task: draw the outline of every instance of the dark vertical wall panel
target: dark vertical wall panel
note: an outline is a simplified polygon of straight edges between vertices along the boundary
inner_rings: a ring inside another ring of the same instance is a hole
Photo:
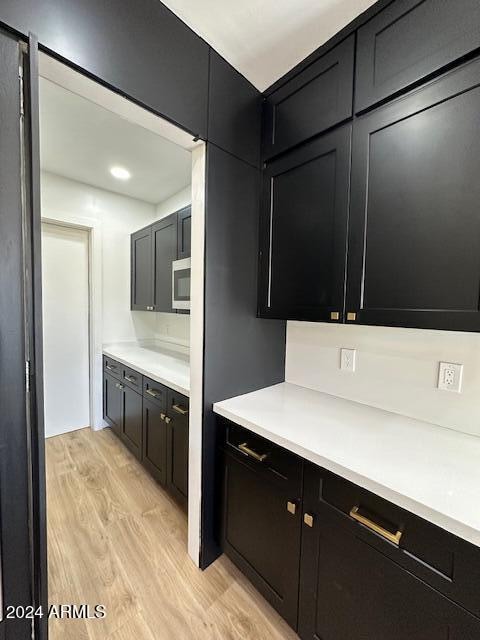
[[[206,260],[205,269],[205,330],[204,401],[202,515],[203,535],[202,566],[206,566],[216,557],[214,508],[215,496],[215,421],[212,411],[212,403],[280,382],[284,380],[285,336],[286,325],[284,321],[257,319],[257,272],[260,177],[260,171],[211,144],[207,144]]]
[[[3,0],[0,5],[0,21],[25,35],[30,31],[36,34],[41,44],[117,90],[128,95],[200,137],[206,138],[207,119],[209,46],[158,0],[15,0]]]
[[[208,140],[251,164],[258,166],[260,161],[260,135],[262,98],[257,89],[251,84],[215,51],[211,50],[210,66]]]
[[[4,605],[31,605],[28,494],[28,475],[25,375],[25,341],[23,307],[23,287],[22,222],[20,167],[20,97],[18,72],[19,64],[19,44],[0,32],[0,74],[2,86],[0,93],[0,334],[0,522],[3,579]],[[4,620],[0,625],[0,637],[4,636],[8,640],[22,640],[30,637],[30,620]]]

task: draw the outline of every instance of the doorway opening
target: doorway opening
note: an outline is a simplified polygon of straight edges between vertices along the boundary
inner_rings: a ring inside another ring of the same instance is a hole
[[[193,568],[199,563],[202,380],[203,362],[203,286],[205,145],[189,134],[47,56],[40,53],[40,156],[41,182],[43,319],[49,596],[51,605],[72,602],[88,605],[93,616],[97,605],[103,607],[95,625],[87,620],[49,620],[50,638],[107,638],[122,626],[134,637],[136,628],[155,634],[155,623],[159,623],[157,593],[169,585],[164,569],[186,559]],[[178,587],[190,589],[191,577]]]

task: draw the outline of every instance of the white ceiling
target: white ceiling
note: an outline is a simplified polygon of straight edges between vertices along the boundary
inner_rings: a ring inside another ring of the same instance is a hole
[[[42,77],[40,81],[40,115],[41,169],[104,189],[157,204],[191,183],[191,153],[148,129],[128,120],[109,110]],[[110,173],[111,166],[123,166],[131,172],[131,178],[127,181],[116,180]]]
[[[374,0],[161,0],[166,5],[261,91],[269,86],[375,2]]]

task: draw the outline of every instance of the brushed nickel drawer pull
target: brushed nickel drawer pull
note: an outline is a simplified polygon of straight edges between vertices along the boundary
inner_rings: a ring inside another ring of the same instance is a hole
[[[124,379],[132,383],[136,383],[137,381],[137,379],[136,378],[132,376],[124,375]]]
[[[161,396],[161,393],[152,389],[148,389],[147,388],[146,393],[155,398],[157,398]]]
[[[267,455],[268,454],[260,454],[249,448],[246,442],[238,445],[238,449],[243,453],[248,456],[251,457],[260,462],[262,462],[266,459]]]
[[[118,368],[114,365],[108,365],[107,363],[106,368],[106,369],[112,371],[114,371]]]
[[[402,536],[403,531],[398,531],[395,533],[393,533],[364,516],[359,513],[359,506],[356,506],[351,509],[350,514],[351,517],[358,522],[387,540],[398,547]]]
[[[188,410],[181,406],[176,404],[173,404],[172,407],[173,410],[182,415],[186,415],[188,414]]]

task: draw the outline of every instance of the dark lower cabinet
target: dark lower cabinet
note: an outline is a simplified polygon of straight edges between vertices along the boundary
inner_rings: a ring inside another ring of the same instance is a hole
[[[284,454],[280,449],[240,428],[229,425],[224,447],[222,541],[224,551],[246,575],[263,595],[292,627],[296,629],[298,594],[301,523],[301,486],[302,468],[301,461],[292,454]]]
[[[165,419],[167,427],[167,465],[166,469],[167,473],[167,487],[170,492],[185,509],[187,505],[188,493],[188,469],[189,437],[189,400],[185,396],[168,389],[167,402],[167,414]]]
[[[188,496],[189,406],[189,398],[164,386],[109,358],[104,356],[103,404],[105,420],[123,443],[161,485],[165,487],[181,506],[186,509]],[[113,377],[110,371],[114,371],[117,377]]]
[[[123,439],[125,444],[135,456],[140,460],[142,456],[142,420],[143,416],[142,401],[142,396],[137,391],[125,386],[123,390]]]
[[[105,420],[111,427],[117,436],[121,437],[123,431],[122,422],[123,385],[119,381],[110,374],[104,373],[103,382],[103,416]]]
[[[145,466],[153,477],[163,486],[165,486],[167,477],[167,425],[165,421],[165,411],[156,403],[145,398],[143,400],[143,446],[142,461]]]
[[[480,331],[479,285],[480,281],[480,183],[477,170],[480,158],[480,139],[478,135],[478,114],[480,110],[480,59],[464,65],[405,97],[356,120],[354,127],[346,309],[358,323],[380,325],[475,331]]]
[[[263,317],[318,321],[341,321],[343,317],[350,177],[351,125],[346,125],[269,164],[264,173],[264,192],[261,225],[259,296],[259,315]]]
[[[224,551],[304,640],[478,640],[480,636],[480,609],[478,603],[478,579],[480,567],[480,550],[440,528],[329,472],[299,458],[278,446],[228,421],[220,419],[223,491],[221,515],[221,538]]]
[[[303,527],[298,632],[303,640],[411,640],[474,640],[480,637],[480,620],[466,612],[394,562],[378,548],[379,535],[372,533],[365,534],[364,527],[352,521],[343,521],[340,513],[322,501],[322,470],[306,464],[304,490],[304,513],[311,518]]]

